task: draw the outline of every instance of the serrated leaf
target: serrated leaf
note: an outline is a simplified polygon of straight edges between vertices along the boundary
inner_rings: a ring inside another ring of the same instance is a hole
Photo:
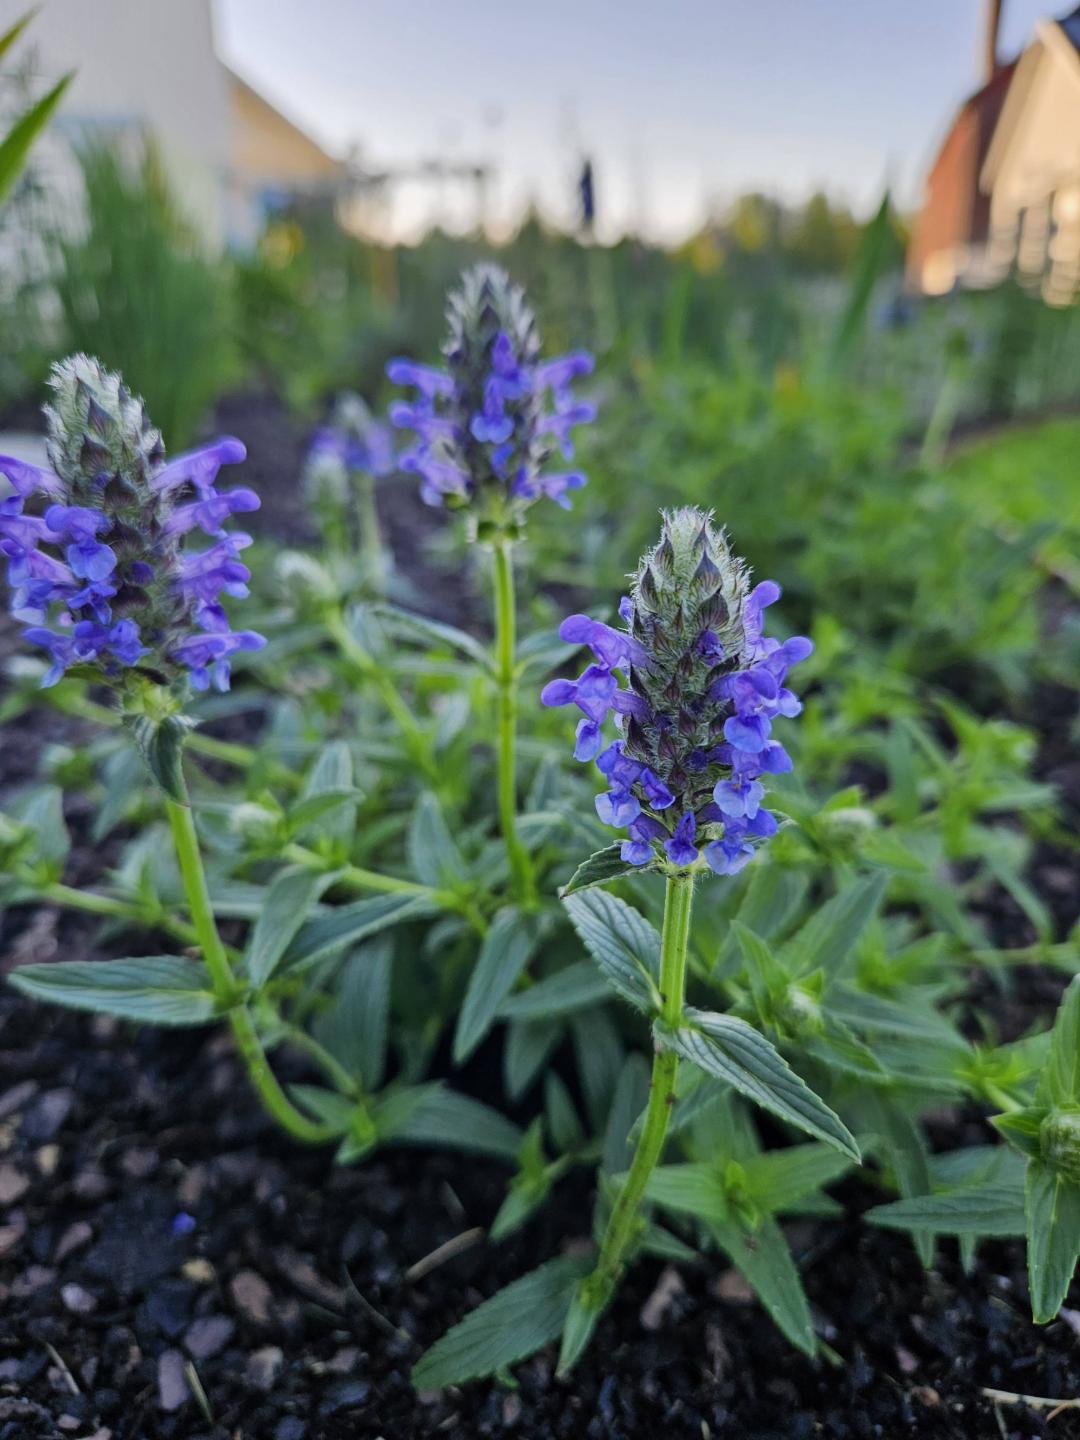
[[[778,1117],[839,1149],[858,1163],[860,1155],[856,1141],[840,1119],[791,1068],[767,1038],[737,1017],[687,1008],[685,1024],[675,1028],[657,1025],[658,1040],[708,1073],[724,1081]]]
[[[437,797],[428,790],[420,795],[414,810],[408,836],[408,851],[410,868],[419,881],[434,888],[452,888],[465,877],[465,863],[450,832]]]
[[[123,721],[147,767],[153,780],[168,798],[184,807],[189,804],[182,768],[183,747],[195,723],[183,715],[171,715],[159,720],[144,715],[128,714],[123,717]]]
[[[477,1307],[424,1353],[412,1370],[412,1383],[418,1390],[431,1390],[489,1375],[526,1357],[553,1341],[561,1332],[578,1284],[587,1269],[588,1261],[581,1257],[558,1257],[517,1280]]]
[[[575,929],[607,981],[618,994],[643,1013],[655,1013],[660,1002],[656,986],[660,965],[660,937],[652,925],[633,907],[601,889],[568,896],[563,902]]]
[[[334,877],[305,867],[286,868],[276,875],[266,894],[266,898],[252,931],[245,954],[247,973],[253,987],[258,990],[270,979],[312,906]]]
[[[643,873],[654,867],[650,865],[641,866],[631,865],[621,859],[621,843],[617,842],[594,853],[577,868],[570,880],[560,891],[561,898],[565,898],[578,891],[607,884],[614,880],[628,875]]]
[[[1080,1188],[1041,1161],[1033,1159],[1028,1164],[1025,1191],[1028,1272],[1033,1318],[1037,1324],[1047,1323],[1056,1316],[1067,1294],[1080,1250]]]
[[[473,969],[458,1018],[453,1045],[453,1062],[460,1064],[471,1055],[490,1029],[502,1003],[510,993],[533,953],[538,937],[535,919],[514,908],[506,908],[498,913],[484,939],[477,962]]]
[[[1008,1237],[1025,1234],[1024,1195],[1022,1185],[997,1184],[971,1185],[951,1193],[942,1193],[910,1197],[872,1208],[864,1217],[872,1225],[914,1233]]]
[[[805,975],[822,968],[831,978],[841,973],[853,947],[879,906],[887,883],[886,875],[878,874],[851,883],[828,901],[782,947],[777,957],[781,965],[792,974]]]
[[[716,1165],[708,1163],[688,1162],[657,1166],[649,1177],[646,1189],[647,1198],[674,1212],[716,1222],[726,1222],[731,1215],[725,1186]]]
[[[606,982],[590,961],[581,961],[539,981],[534,985],[510,997],[503,1003],[500,1012],[504,1017],[519,1020],[545,1020],[604,1002],[608,999],[610,993]]]
[[[22,993],[39,1000],[153,1024],[183,1026],[207,1024],[218,1017],[218,1007],[205,966],[199,961],[169,956],[96,961],[67,961],[18,967],[9,974],[8,981]]]
[[[437,913],[439,907],[426,893],[397,892],[359,901],[305,923],[288,948],[280,965],[291,972],[306,968],[325,958],[335,954],[384,929]]]

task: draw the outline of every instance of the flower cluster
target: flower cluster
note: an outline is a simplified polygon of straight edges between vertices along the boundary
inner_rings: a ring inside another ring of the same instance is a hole
[[[680,868],[694,864],[702,848],[706,862],[719,875],[735,874],[750,860],[758,843],[775,833],[777,821],[764,806],[762,776],[791,770],[791,758],[771,734],[774,719],[798,715],[802,705],[785,684],[789,667],[812,653],[811,641],[799,636],[780,642],[763,634],[763,610],[779,598],[780,588],[769,580],[750,588],[748,570],[704,512],[691,508],[664,514],[661,541],[641,562],[630,595],[619,605],[625,631],[576,614],[559,628],[563,640],[589,646],[595,658],[578,680],[550,681],[540,698],[547,705],[575,704],[583,715],[577,727],[576,759],[595,760],[610,788],[595,800],[602,821],[629,831],[621,852],[626,862],[642,866],[655,858],[659,841],[669,861]],[[601,726],[613,710],[622,737],[605,746]]]
[[[393,473],[396,461],[391,433],[385,424],[374,419],[362,398],[354,394],[342,394],[336,402],[329,423],[315,430],[305,466],[304,484],[315,499],[325,495],[340,503],[348,497],[348,472],[361,472],[378,479]]]
[[[522,292],[498,266],[480,265],[466,272],[449,302],[450,335],[444,347],[445,370],[399,358],[390,363],[387,374],[396,383],[414,387],[416,399],[394,403],[389,414],[394,425],[414,431],[415,443],[401,456],[401,468],[421,476],[421,497],[430,505],[479,506],[492,518],[516,517],[542,495],[570,509],[569,492],[586,484],[581,471],[547,468],[557,450],[566,462],[574,457],[570,430],[595,418],[595,406],[574,398],[571,381],[592,371],[593,358],[582,351],[543,362],[536,319]]]
[[[47,651],[51,664],[42,684],[53,685],[71,665],[91,664],[109,680],[136,666],[160,684],[188,677],[196,689],[228,688],[230,655],[262,646],[264,638],[250,631],[232,632],[220,596],[246,596],[250,572],[238,557],[252,537],[223,529],[230,515],[257,510],[260,499],[248,488],[217,491],[215,481],[221,464],[243,461],[246,449],[237,439],[224,438],[166,462],[160,433],[150,424],[142,401],[94,359],[77,354],[52,368],[52,403],[45,407],[50,470],[0,455],[0,470],[14,492],[0,504],[0,552],[7,558],[14,616],[29,625],[25,638]],[[183,538],[196,528],[212,538],[206,549],[187,550]],[[37,500],[36,513],[27,513],[27,502]]]

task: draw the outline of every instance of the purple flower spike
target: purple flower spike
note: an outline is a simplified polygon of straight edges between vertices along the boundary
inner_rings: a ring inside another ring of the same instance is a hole
[[[13,614],[32,625],[25,638],[47,652],[50,662],[43,684],[54,685],[70,665],[92,666],[104,682],[119,682],[124,671],[137,667],[155,684],[180,684],[189,671],[195,686],[228,685],[228,655],[263,643],[251,632],[231,633],[220,595],[245,595],[250,572],[236,557],[251,537],[224,532],[230,516],[258,509],[258,496],[246,487],[218,493],[214,484],[221,466],[244,459],[243,443],[228,436],[166,462],[161,437],[148,420],[142,401],[97,362],[79,354],[54,367],[50,383],[56,404],[46,407],[50,471],[0,456],[0,470],[16,492],[0,503],[0,553],[7,559]],[[198,526],[217,542],[206,551],[184,554],[181,538]],[[41,496],[45,514],[25,515],[23,506]]]
[[[789,667],[810,655],[813,645],[802,636],[780,642],[763,634],[762,611],[779,598],[779,587],[767,580],[751,590],[746,568],[703,512],[691,509],[666,514],[660,543],[641,561],[631,595],[618,606],[625,629],[617,629],[578,613],[565,619],[559,635],[569,643],[589,646],[596,660],[579,680],[550,681],[542,695],[545,704],[581,703],[581,686],[602,686],[602,701],[578,728],[575,756],[594,759],[610,788],[595,801],[603,822],[628,831],[620,852],[628,864],[644,865],[654,858],[681,869],[693,864],[702,851],[714,873],[736,875],[779,826],[765,806],[765,776],[790,772],[792,759],[771,733],[774,722],[799,714],[802,705],[785,683]],[[605,747],[599,734],[608,712],[614,712],[621,737]],[[615,684],[615,672],[625,673],[625,689]]]
[[[421,496],[427,504],[477,508],[483,518],[500,527],[516,526],[526,509],[543,496],[568,510],[571,493],[586,482],[578,471],[553,472],[547,465],[557,451],[568,459],[572,454],[571,430],[594,419],[596,406],[573,397],[570,382],[592,370],[592,357],[580,352],[551,361],[541,360],[537,325],[523,293],[498,267],[480,265],[466,272],[449,301],[450,335],[444,346],[445,371],[401,358],[389,362],[388,378],[418,392],[411,403],[396,402],[389,411],[392,424],[413,431],[415,440],[402,458],[402,468],[421,476]]]

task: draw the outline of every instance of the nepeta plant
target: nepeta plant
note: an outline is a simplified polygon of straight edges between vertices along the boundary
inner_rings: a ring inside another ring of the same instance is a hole
[[[472,537],[492,545],[494,562],[496,679],[498,690],[498,790],[500,822],[519,900],[535,903],[535,883],[531,859],[517,832],[516,759],[516,621],[511,547],[522,534],[526,511],[543,496],[569,509],[569,492],[585,484],[582,472],[548,469],[557,449],[566,460],[573,456],[571,429],[596,417],[594,405],[574,399],[570,383],[593,369],[593,358],[583,351],[544,361],[536,318],[522,290],[498,267],[480,264],[465,273],[448,306],[449,335],[443,347],[446,368],[440,369],[402,358],[388,365],[389,378],[418,392],[412,402],[397,401],[389,411],[394,424],[414,432],[414,444],[400,456],[400,467],[421,476],[421,496],[429,504],[467,512]]]

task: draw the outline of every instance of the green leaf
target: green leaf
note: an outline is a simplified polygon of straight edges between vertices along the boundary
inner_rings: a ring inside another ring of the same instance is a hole
[[[181,805],[187,806],[189,802],[182,772],[182,757],[183,747],[195,723],[183,715],[171,715],[159,720],[146,715],[128,714],[122,717],[154,781],[168,798]]]
[[[484,939],[476,965],[473,969],[458,1018],[453,1045],[453,1061],[459,1065],[470,1056],[488,1032],[503,1002],[510,993],[529,960],[537,943],[537,927],[533,918],[509,906],[499,912]]]
[[[647,1104],[650,1080],[648,1064],[643,1055],[631,1054],[626,1058],[619,1076],[609,1114],[603,1142],[602,1169],[608,1174],[620,1173],[629,1166],[632,1156],[632,1148],[629,1138],[635,1123]]]
[[[538,1019],[529,1021],[513,1021],[507,1025],[503,1064],[505,1085],[512,1100],[518,1101],[525,1094],[562,1038],[564,1027],[561,1019]]]
[[[579,1082],[585,1101],[587,1115],[595,1133],[601,1133],[607,1119],[624,1061],[625,1052],[615,1020],[609,1007],[594,1007],[571,1014],[568,1022],[571,1033]]]
[[[914,1233],[939,1233],[951,1235],[996,1236],[1016,1236],[1025,1234],[1024,1194],[1021,1185],[995,1184],[965,1186],[953,1192],[914,1196],[876,1207],[866,1213],[865,1219],[874,1225]]]
[[[560,897],[565,898],[577,891],[607,884],[614,880],[628,875],[643,873],[654,867],[649,865],[643,866],[630,865],[621,859],[621,843],[617,842],[594,853],[577,868],[570,880],[560,891]]]
[[[275,876],[252,931],[245,954],[247,973],[253,987],[259,990],[271,977],[315,901],[327,887],[333,877],[306,867],[286,868]]]
[[[438,800],[429,790],[420,795],[414,810],[408,837],[408,849],[410,868],[419,881],[434,888],[452,888],[461,882],[465,875],[464,861],[448,827]]]
[[[857,1162],[861,1159],[857,1143],[839,1117],[821,1100],[791,1068],[767,1038],[737,1017],[687,1008],[685,1015],[686,1023],[674,1029],[657,1024],[658,1039],[709,1074],[723,1080],[773,1114],[837,1148]]]
[[[587,1303],[581,1292],[582,1287],[578,1287],[574,1294],[564,1325],[556,1373],[558,1377],[565,1377],[572,1369],[587,1347],[603,1312],[602,1307]]]
[[[492,657],[486,648],[471,635],[459,628],[392,605],[380,605],[375,607],[375,612],[386,624],[388,631],[455,649],[472,660],[483,670],[489,672],[493,670]]]
[[[688,1162],[657,1166],[648,1179],[646,1194],[648,1199],[676,1213],[685,1214],[709,1221],[726,1222],[730,1217],[730,1209],[723,1179],[716,1165],[712,1163]]]
[[[327,837],[347,845],[352,839],[355,828],[356,807],[341,799],[343,793],[353,788],[354,773],[352,753],[346,741],[336,740],[323,746],[308,773],[301,795],[289,812],[288,823],[290,834],[301,835],[305,833],[312,839]],[[322,799],[328,795],[333,802],[325,806]],[[304,820],[305,806],[309,814]]]
[[[1033,1318],[1036,1324],[1048,1323],[1056,1316],[1066,1296],[1080,1251],[1080,1188],[1039,1160],[1031,1160],[1028,1166],[1025,1193],[1028,1270]]]
[[[1080,974],[1069,983],[1056,1015],[1051,1035],[1049,1063],[1045,1075],[1048,1099],[1057,1107],[1080,1104]]]
[[[439,908],[427,893],[396,892],[359,901],[305,923],[291,943],[281,963],[291,972],[305,968],[391,926],[436,913]]]
[[[378,1091],[383,1082],[386,1066],[389,1030],[390,985],[394,953],[394,936],[388,932],[383,932],[357,948],[346,960],[342,968],[335,1005],[325,1017],[320,1017],[319,1034],[336,1058],[353,1074],[359,1077],[368,1092]]]
[[[12,808],[12,814],[33,833],[33,855],[39,860],[47,862],[53,872],[59,876],[69,853],[71,844],[63,810],[63,793],[59,786],[43,784],[20,796]]]
[[[93,1011],[147,1023],[182,1026],[207,1024],[218,1017],[218,1008],[205,967],[200,961],[166,956],[98,961],[68,961],[16,967],[7,977],[14,988],[31,997],[77,1009]]]
[[[547,1128],[552,1144],[560,1154],[575,1150],[583,1142],[584,1134],[581,1122],[565,1084],[554,1071],[548,1071],[544,1080],[545,1114]]]
[[[362,792],[352,786],[340,788],[329,788],[296,801],[286,812],[286,831],[289,836],[294,836],[317,820],[323,820],[341,807],[355,804],[362,796]],[[330,833],[331,826],[325,824],[319,827],[323,833]]]
[[[5,31],[0,36],[0,60],[7,53],[37,13],[36,5],[28,11]]]
[[[803,903],[809,884],[808,878],[803,872],[786,868],[776,863],[764,863],[759,861],[749,868],[749,881],[736,915],[738,922],[759,937],[768,940],[782,933]],[[720,949],[714,972],[717,978],[725,978],[735,973],[739,963],[740,953],[735,935],[729,930]]]
[[[2,205],[15,184],[25,164],[31,148],[41,131],[47,126],[73,77],[73,72],[62,78],[52,89],[21,116],[0,143],[0,205]]]
[[[411,1143],[447,1147],[491,1155],[512,1160],[516,1159],[523,1137],[520,1129],[492,1108],[470,1097],[457,1093],[438,1083],[395,1094],[393,1107],[381,1106],[377,1118],[380,1137],[400,1143]],[[409,1104],[401,1103],[407,1095]]]
[[[746,1190],[759,1208],[771,1214],[800,1208],[798,1203],[848,1172],[852,1165],[848,1158],[831,1147],[815,1143],[807,1143],[745,1157],[741,1162]]]
[[[432,1390],[489,1375],[528,1356],[555,1339],[561,1333],[578,1284],[589,1262],[583,1257],[559,1257],[520,1278],[476,1308],[424,1353],[412,1370],[412,1382],[418,1390]]]
[[[320,1086],[298,1083],[289,1086],[289,1094],[312,1115],[334,1129],[338,1135],[344,1135],[351,1128],[356,1110],[356,1102],[343,1094]]]
[[[764,1217],[751,1233],[746,1233],[734,1224],[711,1224],[710,1230],[750,1285],[778,1327],[791,1343],[807,1355],[814,1356],[816,1345],[808,1304],[799,1274],[779,1225],[770,1217]]]
[[[573,925],[607,981],[618,994],[643,1013],[653,1013],[659,1008],[660,999],[656,986],[660,965],[660,937],[650,923],[633,907],[602,890],[592,890],[567,897],[563,902]]]
[[[503,1003],[500,1013],[506,1018],[532,1020],[542,1020],[569,1013],[607,1000],[609,993],[605,980],[588,961],[582,961],[571,965],[511,997]]]
[[[781,949],[777,957],[784,968],[791,974],[806,975],[820,968],[832,978],[840,973],[853,947],[879,906],[887,881],[886,875],[877,874],[851,883],[819,909],[814,914]]]

